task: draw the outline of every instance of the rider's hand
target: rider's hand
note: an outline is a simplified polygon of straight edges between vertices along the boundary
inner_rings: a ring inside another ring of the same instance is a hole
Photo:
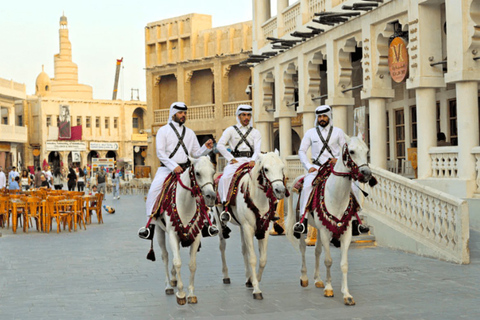
[[[231,160],[230,159],[230,164],[234,164],[238,162],[235,158]]]
[[[174,171],[174,173],[178,174],[183,173],[183,170],[181,166],[177,166],[173,171]]]
[[[255,161],[250,161],[249,163],[249,167],[252,168],[255,166]]]
[[[334,166],[336,164],[337,160],[337,158],[331,158],[331,162]]]
[[[316,171],[318,170],[314,167],[311,167],[308,171],[308,173],[311,173]]]
[[[213,147],[213,141],[214,140],[210,139],[206,142],[205,141],[205,145],[208,149],[212,149]]]

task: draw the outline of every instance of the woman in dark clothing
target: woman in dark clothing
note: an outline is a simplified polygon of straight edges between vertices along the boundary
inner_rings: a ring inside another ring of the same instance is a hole
[[[69,170],[69,174],[67,175],[68,181],[67,180],[68,190],[70,191],[74,191],[75,189],[77,178],[77,176],[74,170],[70,166]]]
[[[54,172],[53,177],[53,182],[55,190],[61,190],[63,187],[63,182],[62,184],[63,177],[61,173],[60,167],[57,167]]]
[[[77,184],[78,191],[84,191],[85,181],[85,174],[84,172],[80,167],[79,172]]]

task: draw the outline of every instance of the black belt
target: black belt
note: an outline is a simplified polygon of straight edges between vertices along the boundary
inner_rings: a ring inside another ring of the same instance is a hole
[[[235,157],[248,157],[248,158],[252,157],[253,153],[250,151],[232,151],[231,154]]]
[[[322,165],[319,161],[315,160],[313,160],[312,163],[319,166],[323,166]]]
[[[187,163],[182,163],[177,165],[179,166],[184,170],[186,170],[189,166],[190,168],[191,162],[189,161],[185,162]],[[160,165],[161,167],[165,167],[165,166],[162,162]]]

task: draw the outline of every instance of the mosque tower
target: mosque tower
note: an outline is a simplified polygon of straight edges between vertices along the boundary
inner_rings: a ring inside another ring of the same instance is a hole
[[[78,83],[78,67],[72,60],[72,47],[69,39],[67,17],[63,14],[60,18],[59,41],[59,45],[60,49],[59,53],[54,56],[54,78],[50,80],[51,84],[49,93],[45,92],[45,84],[42,91],[37,88],[37,95],[47,95],[53,97],[57,97],[75,99],[84,99],[89,100],[93,99],[92,87],[90,86]],[[37,79],[41,78],[41,82],[45,82],[47,77],[43,69],[42,72]],[[37,86],[41,88],[43,86]]]

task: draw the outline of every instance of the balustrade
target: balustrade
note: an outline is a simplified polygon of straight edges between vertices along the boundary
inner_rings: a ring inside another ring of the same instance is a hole
[[[458,178],[458,147],[435,147],[429,149],[429,153],[431,158],[432,172],[432,178]]]
[[[385,224],[415,239],[440,254],[436,257],[460,263],[469,263],[469,257],[468,248],[469,226],[468,205],[465,201],[429,187],[423,186],[416,182],[382,169],[371,166],[374,175],[379,183],[373,188],[367,187],[369,195],[364,202],[364,211]]]
[[[297,18],[301,16],[300,6],[300,2],[297,2],[297,3],[293,5],[288,8],[283,12],[284,20],[284,27],[285,27],[284,31],[286,34],[292,32],[296,29],[297,25]],[[300,21],[300,26],[301,24],[301,19]]]

